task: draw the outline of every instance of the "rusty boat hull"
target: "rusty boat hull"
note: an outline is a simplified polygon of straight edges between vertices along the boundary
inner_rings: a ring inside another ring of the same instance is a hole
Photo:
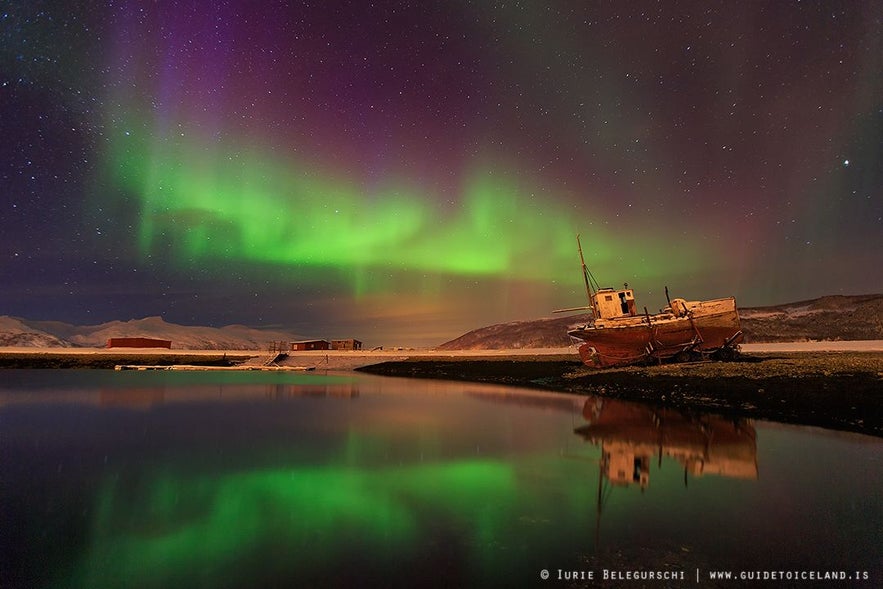
[[[678,299],[672,307],[659,314],[639,316],[628,316],[597,320],[592,323],[573,328],[568,332],[570,336],[583,342],[579,347],[580,356],[587,366],[603,368],[674,359],[682,361],[693,360],[706,356],[715,355],[726,358],[734,353],[742,339],[740,321],[734,298],[688,302]]]

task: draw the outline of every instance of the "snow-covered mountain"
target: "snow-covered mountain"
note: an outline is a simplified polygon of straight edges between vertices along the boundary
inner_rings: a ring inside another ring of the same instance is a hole
[[[219,328],[181,325],[167,322],[160,317],[150,317],[125,321],[116,321],[90,326],[77,326],[57,321],[34,321],[6,316],[0,316],[0,346],[41,347],[104,347],[108,339],[123,337],[140,337],[171,340],[173,349],[264,349],[273,341],[294,341],[303,338],[287,331],[256,329],[241,325],[232,325]]]

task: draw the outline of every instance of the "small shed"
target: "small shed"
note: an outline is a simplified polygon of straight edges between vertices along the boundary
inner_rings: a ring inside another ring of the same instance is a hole
[[[362,342],[351,338],[349,339],[336,339],[331,341],[331,349],[336,350],[362,350]]]
[[[163,348],[170,349],[172,341],[167,340],[139,337],[125,337],[121,338],[111,338],[107,340],[106,347],[109,348],[115,347],[138,348]]]
[[[294,351],[327,350],[331,350],[331,344],[325,340],[302,340],[304,341],[291,342],[291,350]]]

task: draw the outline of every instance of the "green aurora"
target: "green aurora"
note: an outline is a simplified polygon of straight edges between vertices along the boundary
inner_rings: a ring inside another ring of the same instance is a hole
[[[585,302],[574,236],[581,233],[587,264],[603,286],[630,285],[649,310],[664,306],[663,286],[690,300],[734,295],[742,308],[841,294],[880,293],[881,240],[881,41],[879,3],[860,1],[826,11],[815,3],[752,3],[719,11],[699,2],[677,7],[622,4],[520,2],[512,4],[433,2],[426,6],[341,2],[261,6],[235,1],[200,10],[177,2],[115,2],[112,10],[87,3],[14,1],[0,15],[6,109],[3,249],[7,254],[1,305],[6,315],[84,325],[156,315],[179,324],[283,326],[299,338],[357,336],[370,345],[434,346],[481,326],[539,318]]]
[[[356,297],[389,288],[389,273],[492,278],[543,283],[579,284],[574,236],[583,229],[589,263],[606,268],[628,259],[628,272],[646,277],[669,275],[677,268],[700,265],[702,257],[687,239],[669,249],[647,247],[663,237],[645,232],[640,239],[617,237],[614,227],[594,220],[602,217],[564,200],[499,164],[474,165],[455,194],[440,199],[404,177],[370,186],[352,179],[331,177],[319,164],[279,157],[274,150],[240,146],[181,133],[177,136],[139,138],[137,133],[121,133],[108,152],[110,178],[140,203],[137,243],[142,258],[166,256],[174,264],[244,262],[305,269],[304,277],[335,269],[344,272]]]

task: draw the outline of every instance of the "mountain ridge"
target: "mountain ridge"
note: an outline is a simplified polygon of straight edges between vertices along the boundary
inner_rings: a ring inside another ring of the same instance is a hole
[[[202,326],[187,326],[168,322],[158,316],[127,320],[116,320],[96,325],[78,326],[58,321],[37,321],[8,316],[0,316],[0,346],[19,347],[105,347],[107,339],[123,337],[140,337],[171,340],[174,349],[197,349],[220,350],[233,349],[252,350],[263,349],[272,341],[294,341],[304,338],[289,331],[251,328],[241,325],[231,325],[218,328]]]

